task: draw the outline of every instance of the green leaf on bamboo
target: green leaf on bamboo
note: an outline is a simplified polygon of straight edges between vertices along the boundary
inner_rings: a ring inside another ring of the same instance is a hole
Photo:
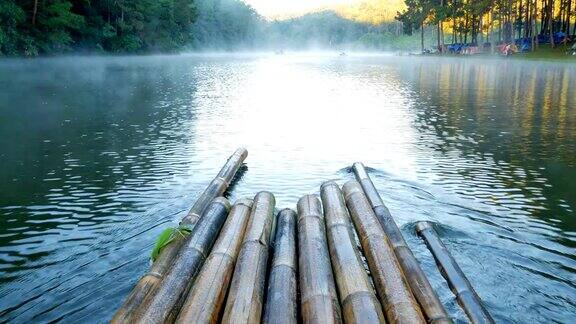
[[[180,226],[175,228],[171,227],[164,230],[159,236],[156,242],[151,254],[151,258],[153,262],[157,259],[161,252],[163,248],[170,244],[175,238],[179,236],[183,238],[190,234],[192,230],[185,226]]]

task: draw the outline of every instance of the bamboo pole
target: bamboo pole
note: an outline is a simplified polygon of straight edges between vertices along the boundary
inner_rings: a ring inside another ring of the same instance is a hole
[[[343,187],[346,202],[351,214],[354,225],[359,236],[378,295],[383,306],[387,321],[391,323],[425,323],[423,316],[406,280],[389,241],[378,220],[368,200],[364,194],[360,185],[357,181],[352,180],[346,183]]]
[[[321,194],[326,222],[329,250],[337,285],[339,296],[342,301],[342,310],[345,323],[385,323],[382,307],[376,296],[361,259],[360,253],[355,243],[350,220],[350,216],[346,207],[342,193],[337,183],[333,181],[329,181],[322,184],[321,189]]]
[[[320,201],[315,195],[306,195],[299,200],[297,205],[298,217],[299,274],[301,293],[301,312],[304,323],[342,323],[340,306],[337,295],[328,251],[324,218]]]
[[[236,260],[240,249],[252,203],[251,199],[240,199],[234,204],[218,238],[211,252],[195,282],[177,318],[176,323],[217,323],[221,314],[221,310],[229,285]]]
[[[428,322],[448,324],[452,322],[443,305],[429,282],[412,252],[404,239],[402,234],[380,196],[364,167],[362,163],[354,163],[353,168],[356,178],[361,185],[364,192],[368,199],[381,226],[388,238],[394,250],[397,259],[409,283],[412,292],[419,303]]]
[[[199,219],[207,205],[215,198],[222,195],[229,186],[248,154],[247,150],[244,148],[238,148],[229,158],[217,175],[201,195],[190,210],[187,216],[185,216],[182,222],[195,223]]]
[[[173,241],[162,249],[159,255],[148,272],[139,280],[111,321],[112,324],[131,323],[134,312],[142,303],[151,291],[155,290],[164,276],[168,271],[175,257],[182,245],[184,241],[183,237],[176,237]],[[190,210],[186,217],[184,217],[180,224],[189,228],[193,228],[206,208],[212,200],[224,193],[248,154],[247,150],[243,148],[238,148],[228,159],[217,175],[201,195]]]
[[[268,324],[284,323],[287,324],[295,324],[298,322],[297,301],[297,270],[296,229],[296,213],[290,209],[284,209],[277,215],[277,225],[274,243],[274,255],[270,271],[263,323]]]
[[[193,232],[185,239],[182,247],[176,256],[170,269],[156,290],[151,292],[136,311],[134,323],[170,323],[174,321],[193,283],[194,279],[204,262],[208,253],[213,245],[227,217],[230,206],[229,202],[223,197],[217,197],[208,207],[202,218],[198,221]]]
[[[255,196],[254,201],[242,246],[236,263],[223,317],[222,323],[259,323],[261,318],[267,266],[270,234],[274,225],[274,213],[275,199],[272,193],[266,192],[260,192]]]
[[[432,253],[442,274],[447,281],[451,289],[456,296],[459,304],[464,310],[472,323],[494,323],[494,321],[484,305],[482,301],[473,288],[471,284],[446,247],[440,239],[430,223],[426,222],[419,222],[416,226],[416,230],[419,236],[423,238],[426,244]]]

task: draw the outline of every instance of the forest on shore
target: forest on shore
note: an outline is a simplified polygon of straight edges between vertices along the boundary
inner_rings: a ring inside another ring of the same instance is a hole
[[[55,55],[69,53],[159,53],[204,50],[208,51],[255,50],[265,49],[274,51],[317,48],[339,50],[346,48],[388,50],[417,48],[419,37],[403,36],[401,24],[397,21],[375,24],[347,19],[331,10],[312,13],[296,18],[269,22],[241,0],[0,0],[0,56],[24,56]]]
[[[405,0],[407,9],[397,15],[396,19],[402,22],[405,33],[410,34],[418,30],[423,31],[426,27],[436,29],[437,45],[455,43],[478,45],[484,43],[523,43],[535,50],[539,44],[549,44],[553,47],[559,44],[567,44],[574,41],[576,37],[576,0]]]
[[[520,40],[530,43],[532,51],[540,44],[567,43],[576,38],[576,0],[404,0],[406,7],[395,15],[396,20],[371,20],[365,18],[390,16],[390,12],[359,4],[353,13],[347,16],[333,10],[324,10],[285,20],[268,21],[242,0],[0,0],[0,56],[21,56],[56,55],[70,53],[108,53],[115,54],[164,53],[184,51],[283,50],[323,49],[334,50],[405,50],[424,49],[425,46],[460,43],[465,44],[508,43]]]

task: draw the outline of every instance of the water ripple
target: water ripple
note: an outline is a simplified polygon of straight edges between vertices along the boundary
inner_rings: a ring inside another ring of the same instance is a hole
[[[54,59],[0,62],[0,112],[7,121],[0,129],[0,225],[0,320],[12,322],[106,322],[150,263],[148,257],[156,236],[167,226],[174,225],[182,217],[231,151],[245,145],[250,153],[246,164],[227,196],[232,200],[268,189],[277,195],[277,208],[292,207],[301,195],[318,192],[321,183],[332,178],[340,183],[353,178],[349,166],[356,161],[364,162],[383,198],[451,315],[463,322],[466,318],[436,267],[432,257],[415,233],[414,224],[422,219],[436,222],[442,237],[498,321],[519,323],[543,321],[570,322],[576,315],[576,226],[574,222],[576,161],[576,97],[568,95],[576,84],[576,69],[561,65],[525,65],[515,62],[369,56],[340,58],[325,56],[180,56]]]

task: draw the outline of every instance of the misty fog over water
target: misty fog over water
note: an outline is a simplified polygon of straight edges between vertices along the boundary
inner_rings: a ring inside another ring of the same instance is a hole
[[[498,322],[570,322],[576,315],[576,82],[575,64],[512,61],[501,59],[432,58],[408,56],[321,53],[278,54],[219,54],[124,57],[66,57],[46,59],[0,61],[0,320],[15,322],[103,322],[108,321],[149,265],[149,255],[156,238],[164,228],[177,224],[235,147],[248,148],[247,170],[229,193],[229,198],[252,197],[257,191],[268,190],[276,194],[277,208],[294,207],[299,196],[318,192],[321,182],[334,178],[341,184],[354,177],[348,166],[360,160],[368,167],[375,184],[451,316],[463,321],[467,320],[422,241],[414,233],[414,223],[422,219],[435,222],[444,241]]]

